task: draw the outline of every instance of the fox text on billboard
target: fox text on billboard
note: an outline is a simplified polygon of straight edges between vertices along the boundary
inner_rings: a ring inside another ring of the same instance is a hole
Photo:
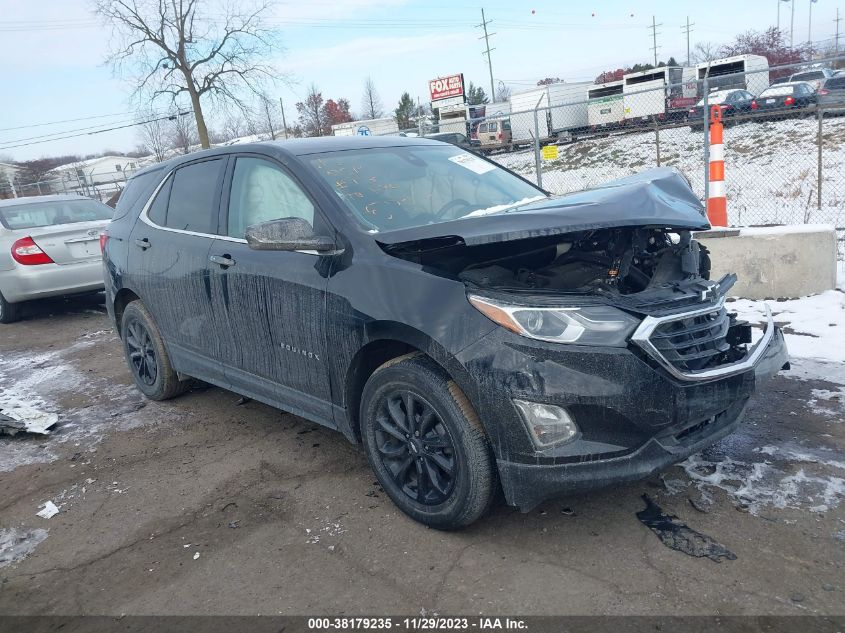
[[[463,96],[464,92],[463,81],[463,74],[457,74],[449,76],[435,79],[429,82],[431,101],[436,101],[448,98]]]

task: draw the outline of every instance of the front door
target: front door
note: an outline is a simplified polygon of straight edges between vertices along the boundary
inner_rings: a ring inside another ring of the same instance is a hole
[[[284,217],[302,217],[323,234],[330,233],[316,209],[316,205],[290,173],[277,162],[257,156],[244,155],[234,158],[226,179],[223,212],[221,216],[221,237],[212,244],[211,253],[215,309],[227,314],[232,346],[224,372],[234,389],[278,402],[287,410],[332,425],[325,325],[326,289],[331,257],[302,252],[260,251],[250,249],[244,238],[246,226]]]
[[[151,205],[143,211],[130,236],[128,270],[133,272],[126,285],[135,290],[153,317],[166,343],[175,368],[179,371],[225,384],[221,362],[228,346],[224,345],[226,334],[226,318],[215,314],[212,308],[209,272],[209,252],[216,237],[221,187],[227,159],[223,157],[188,164],[175,170],[158,190]]]

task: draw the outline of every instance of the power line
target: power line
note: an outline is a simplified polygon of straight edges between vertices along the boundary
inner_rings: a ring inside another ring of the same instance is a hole
[[[483,28],[484,33],[483,38],[485,40],[486,50],[486,56],[488,65],[490,80],[490,84],[491,88],[490,97],[491,102],[495,101],[495,91],[492,67],[491,50],[496,50],[489,47],[489,37],[496,34],[494,33],[488,33],[487,27],[492,21],[486,20],[483,7],[481,10],[482,18],[482,22],[480,25],[476,25],[476,28]]]
[[[184,116],[192,113],[192,110],[175,114],[135,122],[99,130],[67,134],[46,139],[38,140],[33,140],[29,142],[0,146],[0,150],[4,150],[11,149],[78,137],[82,136],[99,134],[164,120],[175,120],[176,116]]]
[[[648,29],[652,30],[653,45],[651,48],[654,54],[654,65],[657,66],[657,52],[658,48],[657,41],[657,35],[659,34],[656,30],[658,26],[662,26],[662,24],[656,24],[655,20],[655,16],[653,16],[652,25]]]
[[[110,118],[120,116],[125,116],[132,113],[124,112],[100,115],[62,120],[58,121],[37,123],[5,128],[0,128],[0,132],[11,131],[37,127],[42,127],[62,124],[67,123],[85,121],[89,120]]]
[[[686,64],[688,67],[690,64],[690,34],[693,29],[692,28],[696,23],[689,23],[689,18],[687,15],[686,21],[686,25],[681,27],[682,31],[685,33],[686,37],[687,59]]]

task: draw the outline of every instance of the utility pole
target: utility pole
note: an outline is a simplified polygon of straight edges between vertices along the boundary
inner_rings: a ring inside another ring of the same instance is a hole
[[[834,21],[836,25],[836,32],[834,40],[834,55],[837,56],[838,54],[838,44],[840,36],[839,27],[839,23],[842,19],[839,15],[839,9],[837,6],[836,13],[836,18]]]
[[[491,88],[490,98],[491,102],[495,100],[495,91],[492,67],[491,50],[495,50],[495,48],[491,49],[489,45],[489,37],[496,34],[494,33],[488,33],[487,29],[487,25],[493,21],[487,21],[485,17],[484,8],[481,9],[482,19],[482,23],[476,26],[476,28],[483,28],[484,33],[483,38],[485,40],[487,61],[488,65],[490,80],[490,90]]]
[[[794,20],[795,6],[794,4],[795,0],[791,0],[791,10],[790,33],[790,48],[793,48],[794,42]]]
[[[690,24],[688,15],[686,21],[686,26],[681,27],[684,32],[686,36],[687,54],[687,58],[686,65],[690,67],[690,34],[692,30],[691,27],[695,25],[694,23]]]
[[[812,10],[813,4],[818,0],[810,0],[809,5],[808,31],[808,43],[812,45],[812,35],[811,37],[812,29]]]
[[[657,45],[657,37],[658,33],[655,29],[659,26],[662,26],[662,24],[656,24],[655,19],[653,15],[652,26],[648,27],[652,32],[653,41],[653,45],[652,49],[654,54],[654,66],[657,67],[657,51],[659,47]]]
[[[286,124],[285,114],[282,97],[279,98],[280,103],[280,107],[283,123],[284,133],[286,141],[288,138],[288,132]]]

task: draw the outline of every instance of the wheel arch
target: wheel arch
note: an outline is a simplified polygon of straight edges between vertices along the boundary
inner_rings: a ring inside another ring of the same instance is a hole
[[[121,329],[123,314],[127,305],[133,301],[141,299],[135,292],[127,288],[121,288],[116,294],[112,304],[114,313],[115,325],[118,335],[121,335]]]
[[[474,383],[463,365],[441,345],[425,333],[402,323],[390,322],[378,322],[368,326],[368,340],[355,354],[346,371],[343,387],[343,401],[350,431],[355,441],[361,441],[359,413],[362,393],[365,385],[374,372],[386,363],[404,356],[421,354],[432,360],[463,393],[471,406],[477,410],[475,403],[477,394]]]

